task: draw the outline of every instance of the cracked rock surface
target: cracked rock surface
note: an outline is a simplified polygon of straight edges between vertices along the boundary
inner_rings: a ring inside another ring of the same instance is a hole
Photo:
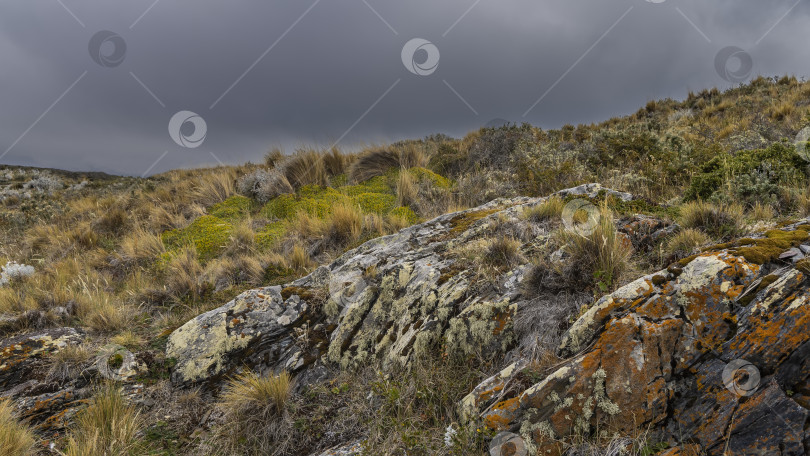
[[[800,265],[756,264],[723,248],[684,260],[682,264],[640,278],[600,300],[567,331],[558,352],[568,360],[551,370],[539,381],[506,398],[494,394],[513,382],[524,366],[519,363],[481,384],[462,402],[469,416],[479,414],[492,429],[518,431],[529,445],[531,454],[561,454],[565,450],[560,440],[571,435],[590,435],[598,429],[608,432],[630,432],[637,428],[651,429],[658,441],[711,454],[806,454],[808,447],[807,427],[810,402],[810,312],[807,273]],[[808,225],[804,223],[783,229],[806,241]]]

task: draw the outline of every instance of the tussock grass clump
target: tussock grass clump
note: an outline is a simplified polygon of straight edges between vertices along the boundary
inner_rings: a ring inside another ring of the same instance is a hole
[[[397,198],[397,206],[408,206],[414,203],[418,196],[418,191],[417,184],[411,174],[404,169],[402,169],[399,173],[397,180],[396,190]]]
[[[142,228],[137,228],[129,235],[122,240],[118,252],[123,261],[141,264],[145,264],[153,261],[165,252],[165,247],[160,237]]]
[[[198,278],[203,275],[203,268],[199,261],[196,249],[192,247],[186,247],[180,251],[171,260],[167,268],[166,281],[166,287],[169,292],[176,300],[181,301],[185,298],[195,298],[199,293]]]
[[[227,413],[235,417],[243,417],[243,412],[249,412],[250,416],[257,412],[264,417],[270,414],[282,413],[292,391],[292,379],[288,372],[284,371],[275,376],[261,377],[252,372],[248,372],[229,381],[219,403]]]
[[[113,384],[107,384],[98,390],[87,408],[78,414],[71,429],[68,446],[65,452],[66,456],[120,456],[134,454],[138,442],[136,436],[141,426],[141,417],[135,407],[127,404],[121,390]]]
[[[581,269],[591,272],[594,281],[602,293],[616,288],[622,281],[631,268],[632,245],[618,233],[614,225],[612,213],[606,204],[603,204],[600,209],[599,219],[591,234],[582,234],[576,231],[560,230],[560,238],[563,242],[565,251],[570,255],[568,261],[574,263]]]
[[[116,302],[115,298],[105,293],[97,291],[91,291],[80,304],[79,309],[79,314],[83,324],[99,332],[112,332],[126,328],[130,324],[133,314],[133,309],[123,303]]]
[[[280,148],[274,147],[264,155],[264,161],[265,165],[269,168],[273,168],[284,159],[284,155]]]
[[[731,238],[741,233],[744,228],[744,211],[741,205],[736,203],[728,204],[716,204],[704,201],[697,201],[684,204],[680,210],[680,221],[682,226],[686,228],[691,228],[700,229],[709,235],[717,239]]]
[[[384,148],[367,151],[359,156],[349,169],[350,181],[357,183],[366,181],[374,177],[384,175],[390,168],[400,167],[399,153],[395,150]]]
[[[37,441],[36,437],[32,430],[18,420],[17,415],[11,400],[0,400],[0,453],[4,456],[28,456],[33,454],[33,448]]]
[[[699,230],[692,228],[687,228],[672,236],[666,243],[666,250],[670,256],[678,259],[690,256],[701,247],[709,244],[711,240],[708,235]]]
[[[309,270],[314,265],[310,255],[304,247],[300,244],[294,245],[289,257],[289,264],[290,268],[299,273],[302,274]]]
[[[363,213],[358,207],[350,204],[341,204],[334,208],[327,222],[328,229],[327,234],[332,242],[337,245],[342,246],[348,245],[358,240],[362,234],[363,228]]]
[[[253,229],[253,221],[251,217],[247,217],[234,224],[232,231],[230,233],[230,241],[224,253],[229,256],[234,256],[248,254],[254,251],[256,240],[256,235]]]
[[[426,166],[429,160],[429,156],[424,149],[416,145],[402,145],[383,148],[373,149],[360,154],[349,169],[350,180],[356,183],[366,181],[374,177],[385,175],[391,168],[405,168],[422,167]]]
[[[355,156],[342,154],[339,149],[335,147],[324,153],[321,160],[323,161],[325,170],[330,177],[344,174],[353,160]]]
[[[556,219],[560,219],[565,205],[563,199],[556,195],[550,197],[545,201],[539,204],[526,209],[523,216],[528,220],[539,222]]]
[[[765,204],[760,203],[762,202],[756,202],[751,208],[748,213],[749,218],[755,221],[768,221],[773,220],[776,214],[774,209],[771,205]]]
[[[308,149],[301,149],[294,155],[286,160],[281,167],[281,171],[293,188],[297,189],[309,185],[313,185],[324,186],[328,185],[328,173],[323,158],[322,154],[314,150]]]
[[[229,380],[219,401],[219,406],[225,414],[226,421],[218,436],[217,446],[231,454],[278,454],[274,449],[279,443],[287,441],[289,436],[284,435],[283,421],[286,407],[292,391],[292,379],[286,371],[274,376],[261,377],[251,371]]]
[[[66,381],[77,378],[81,373],[85,366],[92,356],[90,351],[85,345],[70,345],[51,355],[48,359],[48,379],[54,380],[60,382]]]
[[[115,206],[106,209],[102,215],[93,223],[93,227],[100,233],[110,235],[117,235],[125,232],[129,226],[129,215],[125,209],[119,206]]]
[[[514,265],[519,262],[522,257],[520,250],[521,245],[520,241],[511,237],[501,236],[494,239],[490,242],[486,250],[484,258],[487,264],[497,268],[506,268]]]
[[[233,168],[217,168],[210,172],[201,174],[197,179],[196,185],[190,194],[193,202],[209,207],[225,200],[235,194],[235,174]]]

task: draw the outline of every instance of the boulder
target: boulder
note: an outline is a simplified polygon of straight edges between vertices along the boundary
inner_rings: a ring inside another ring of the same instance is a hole
[[[177,386],[208,382],[246,367],[262,372],[292,371],[305,381],[321,377],[324,363],[350,368],[374,359],[382,360],[383,366],[406,365],[414,356],[443,347],[449,355],[462,357],[482,351],[486,357],[505,353],[516,345],[513,318],[530,302],[521,289],[531,254],[548,241],[551,230],[549,224],[530,220],[523,216],[525,210],[542,203],[548,198],[520,198],[496,200],[473,209],[443,215],[427,222],[406,228],[398,233],[369,241],[301,279],[287,285],[249,291],[223,306],[194,318],[170,335],[166,355],[177,360],[171,379]],[[483,285],[474,270],[454,253],[455,249],[482,244],[487,238],[509,235],[521,243],[518,262]],[[626,202],[631,195],[607,190],[595,183],[560,192],[559,196],[579,196],[590,198],[607,192]],[[628,242],[636,242],[635,231],[628,235]],[[638,229],[646,237],[650,231]]]
[[[489,428],[519,433],[531,454],[563,455],[572,436],[593,436],[596,432],[630,434],[636,429],[651,429],[651,441],[665,442],[672,448],[684,448],[672,454],[689,454],[696,449],[705,454],[805,454],[810,398],[810,291],[805,270],[774,252],[761,253],[758,248],[773,249],[774,242],[746,239],[746,248],[719,248],[682,261],[679,265],[642,277],[597,301],[566,333],[558,353],[567,360],[541,374],[540,380],[522,388],[505,388],[524,371],[518,362],[482,384],[461,402],[467,416],[480,417]],[[792,226],[784,229],[790,239],[807,238],[807,232]],[[753,260],[766,258],[764,265]]]
[[[69,345],[79,344],[83,338],[83,332],[72,328],[51,328],[6,339],[0,342],[0,391],[13,387],[29,379],[33,371],[43,366],[43,359]]]

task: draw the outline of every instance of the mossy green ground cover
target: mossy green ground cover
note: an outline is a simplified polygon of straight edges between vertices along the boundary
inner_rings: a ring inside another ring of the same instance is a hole
[[[243,196],[234,196],[208,209],[208,214],[197,219],[187,227],[164,232],[161,238],[169,251],[175,251],[186,245],[193,244],[202,260],[214,258],[227,246],[234,224],[248,217],[265,219],[270,222],[257,230],[255,239],[258,246],[263,249],[271,248],[283,239],[289,229],[288,224],[301,213],[321,219],[328,217],[337,205],[350,205],[358,207],[365,213],[396,217],[405,220],[410,224],[416,223],[421,219],[410,207],[397,207],[396,184],[401,170],[393,169],[384,175],[375,177],[359,184],[349,185],[345,176],[333,178],[331,183],[337,187],[323,187],[315,185],[304,186],[295,193],[282,195],[261,206],[254,200]],[[452,181],[425,168],[412,168],[407,171],[419,185],[427,184],[437,188],[448,189],[454,185]]]
[[[194,245],[201,259],[209,259],[215,257],[228,243],[233,228],[231,224],[213,215],[204,215],[193,222],[186,228],[167,231],[163,233],[162,238],[164,244],[170,251],[179,249],[186,245],[190,244]]]

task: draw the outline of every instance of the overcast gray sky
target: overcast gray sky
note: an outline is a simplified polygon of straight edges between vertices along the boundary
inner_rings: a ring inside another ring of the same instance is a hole
[[[810,74],[810,0],[432,0],[127,0],[13,0],[0,3],[0,163],[141,175],[183,166],[258,161],[270,146],[330,145],[338,140],[346,148],[442,133],[458,137],[497,118],[554,129],[568,123],[587,123],[634,112],[651,98],[684,98],[688,90],[731,86],[737,80],[763,74]],[[196,113],[205,123],[206,137],[201,141],[187,115],[178,117],[179,133],[169,134],[170,119],[181,110]],[[740,48],[720,55],[731,55],[723,72],[717,72],[716,56],[729,45]]]

